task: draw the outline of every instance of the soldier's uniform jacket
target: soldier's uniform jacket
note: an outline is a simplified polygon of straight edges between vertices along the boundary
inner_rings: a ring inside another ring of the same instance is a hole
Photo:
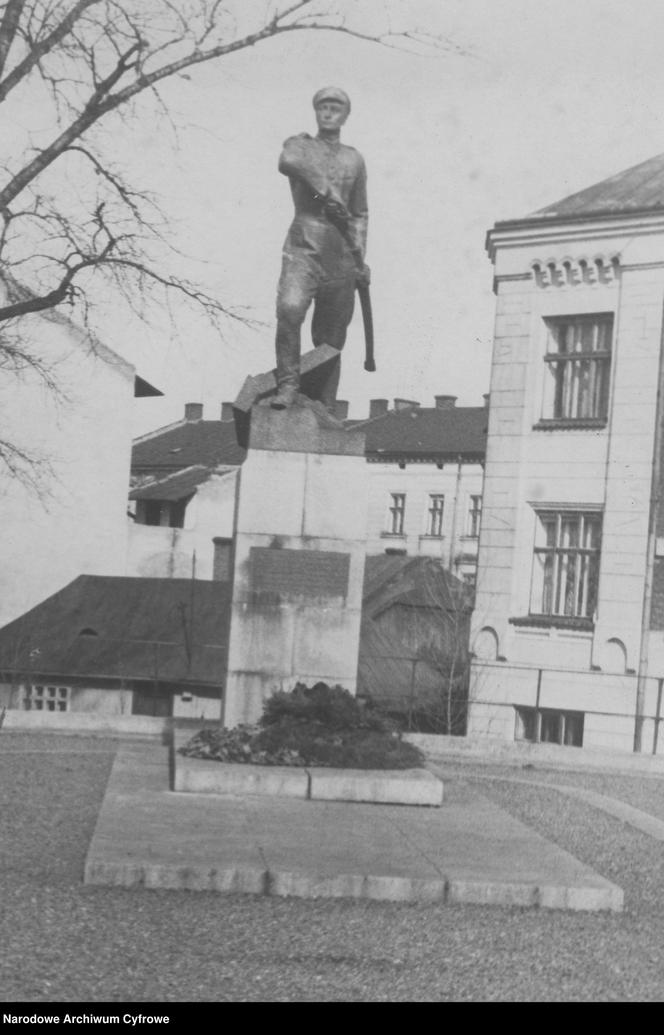
[[[303,133],[286,139],[279,161],[279,171],[289,177],[295,212],[284,246],[284,259],[315,264],[320,279],[329,280],[347,277],[356,271],[357,263],[344,236],[323,213],[325,198],[331,198],[343,202],[351,216],[347,233],[363,259],[365,253],[368,217],[366,168],[361,154],[351,146]]]

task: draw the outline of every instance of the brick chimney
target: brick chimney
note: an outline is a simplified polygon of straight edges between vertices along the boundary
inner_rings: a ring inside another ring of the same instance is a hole
[[[213,544],[214,549],[213,556],[213,568],[212,579],[215,581],[230,582],[232,573],[232,559],[233,539],[224,537],[213,537]]]
[[[335,402],[334,417],[340,421],[344,421],[348,418],[349,402],[346,400],[336,400]]]
[[[408,409],[417,408],[421,405],[418,401],[401,398],[394,398],[394,408],[396,412],[402,411]]]
[[[458,397],[453,395],[437,395],[434,397],[435,401],[435,408],[444,410],[454,408]]]
[[[228,422],[234,419],[233,407],[233,403],[228,401],[224,401],[221,405],[221,414],[220,418],[222,422]]]
[[[192,422],[198,421],[203,419],[203,404],[190,402],[185,404],[184,417],[185,421]]]
[[[378,399],[371,399],[369,406],[369,419],[374,418],[386,413],[387,413],[389,403],[387,399],[380,398]]]
[[[488,409],[490,404],[490,393],[484,393],[483,396],[484,403],[484,407]]]

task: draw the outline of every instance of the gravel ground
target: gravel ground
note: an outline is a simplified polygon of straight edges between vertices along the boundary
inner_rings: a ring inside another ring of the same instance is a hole
[[[443,767],[462,794],[464,781],[626,889],[624,914],[591,914],[477,907],[419,906],[353,901],[306,901],[157,891],[87,888],[82,885],[83,862],[118,742],[88,738],[5,733],[0,733],[0,810],[4,831],[0,847],[0,936],[4,950],[0,967],[0,992],[3,1002],[158,1003],[212,1001],[663,1001],[664,985],[664,846],[601,812],[548,788],[473,778],[495,775],[586,785],[663,816],[664,779],[463,765]]]

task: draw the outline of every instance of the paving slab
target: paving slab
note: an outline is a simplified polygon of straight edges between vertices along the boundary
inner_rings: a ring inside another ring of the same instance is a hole
[[[253,796],[221,796],[170,791],[168,751],[155,743],[127,744],[118,750],[86,861],[84,879],[87,884],[198,890],[307,897],[352,897],[395,901],[460,902],[592,910],[621,910],[623,891],[489,802],[474,788],[446,786],[446,802],[441,808],[424,809],[417,807]]]

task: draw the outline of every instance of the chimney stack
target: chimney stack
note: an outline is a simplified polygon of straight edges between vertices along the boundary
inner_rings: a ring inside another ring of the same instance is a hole
[[[221,416],[220,418],[222,422],[228,422],[234,419],[233,407],[233,403],[228,401],[224,401],[221,405]]]
[[[190,402],[185,404],[184,417],[185,421],[192,422],[198,421],[203,419],[203,404]]]
[[[231,538],[221,537],[213,537],[213,568],[212,581],[231,582],[233,555],[232,557],[233,541]]]
[[[342,422],[348,418],[349,402],[346,400],[335,400],[334,417],[338,420]]]
[[[388,399],[379,398],[377,399],[371,399],[369,406],[369,418],[375,418],[388,412]]]
[[[453,395],[437,395],[434,397],[435,401],[435,408],[443,410],[454,408],[458,397]]]
[[[394,398],[394,408],[396,412],[414,408],[419,408],[420,404],[418,401],[401,398]]]

